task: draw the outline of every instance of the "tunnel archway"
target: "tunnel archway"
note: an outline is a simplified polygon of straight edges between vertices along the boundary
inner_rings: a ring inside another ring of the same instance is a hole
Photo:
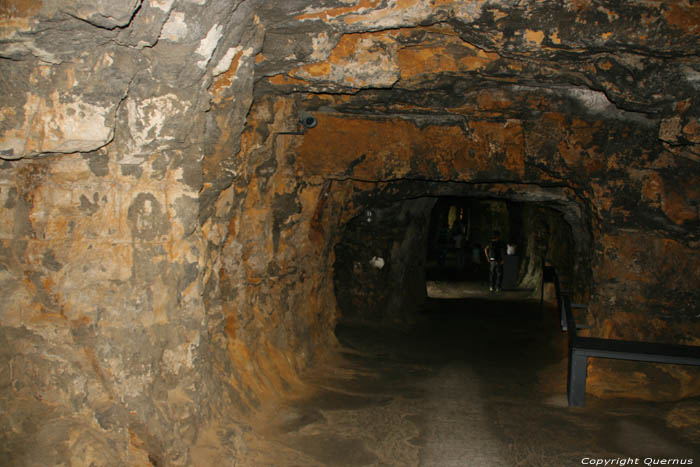
[[[522,251],[522,260],[518,262],[516,275],[517,287],[530,290],[539,297],[543,263],[548,263],[558,269],[564,283],[581,296],[587,293],[590,286],[591,228],[585,209],[575,197],[567,197],[561,187],[553,188],[512,184],[475,185],[462,183],[427,182],[418,180],[374,185],[373,189],[356,195],[351,203],[356,214],[342,225],[335,245],[334,288],[342,319],[389,324],[411,322],[414,314],[426,297],[425,285],[431,269],[435,271],[436,266],[431,249],[436,243],[437,224],[446,220],[450,206],[472,207],[475,217],[478,209],[494,209],[489,215],[490,226],[474,227],[470,242],[483,244],[495,225],[510,235]],[[483,267],[480,271],[463,270],[456,276],[454,267],[438,277],[447,280],[485,280]]]

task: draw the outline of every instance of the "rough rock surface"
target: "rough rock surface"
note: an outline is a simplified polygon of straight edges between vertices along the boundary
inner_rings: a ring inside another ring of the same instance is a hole
[[[334,287],[336,299],[344,322],[353,322],[380,324],[406,325],[415,319],[414,315],[426,296],[426,248],[431,209],[436,199],[426,197],[395,204],[385,207],[370,206],[346,224],[342,235],[335,248],[336,261],[334,265]]]
[[[571,270],[579,298],[589,303],[588,320],[595,335],[699,344],[700,258],[698,204],[700,185],[700,6],[692,2],[629,3],[581,1],[382,1],[132,0],[117,2],[10,0],[0,4],[0,345],[0,460],[5,464],[202,465],[246,455],[239,432],[248,429],[246,417],[268,399],[296,390],[299,372],[332,350],[338,312],[333,286],[334,249],[347,222],[364,210],[372,198],[478,195],[537,202],[558,210],[571,225],[577,259]],[[700,378],[685,367],[661,369],[678,385],[669,398],[700,393]],[[630,369],[596,362],[591,372],[591,391],[606,392],[604,373],[631,375]],[[319,124],[302,132],[297,120],[300,110],[311,112]],[[640,377],[627,393],[659,395]]]

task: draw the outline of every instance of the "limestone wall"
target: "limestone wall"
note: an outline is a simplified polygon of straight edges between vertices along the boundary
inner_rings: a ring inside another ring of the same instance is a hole
[[[36,160],[4,163],[0,188],[3,197],[2,234],[2,313],[3,405],[7,412],[2,421],[7,450],[29,463],[51,463],[74,443],[96,442],[73,459],[78,464],[102,461],[105,455],[128,463],[152,456],[176,458],[187,453],[173,446],[195,441],[196,426],[207,413],[200,410],[208,391],[201,377],[208,364],[201,356],[206,350],[207,335],[204,327],[199,257],[202,246],[197,227],[196,191],[181,181],[182,171],[175,160],[151,160],[139,175],[124,174],[105,152],[101,165],[82,155],[49,156]]]
[[[0,195],[3,208],[0,212],[0,304],[1,374],[0,463],[7,465],[48,465],[63,462],[73,465],[190,465],[193,447],[212,429],[215,446],[223,399],[210,354],[211,341],[203,292],[207,248],[200,223],[207,135],[207,115],[213,78],[226,73],[234,81],[236,71],[252,76],[248,61],[258,30],[250,10],[239,2],[21,2],[3,2],[0,21],[0,92],[2,96],[0,115]],[[240,134],[252,94],[252,82],[241,80],[228,88],[246,97],[229,111],[244,115],[233,120],[231,132]],[[239,423],[228,422],[228,446],[218,445],[218,454],[236,457]]]

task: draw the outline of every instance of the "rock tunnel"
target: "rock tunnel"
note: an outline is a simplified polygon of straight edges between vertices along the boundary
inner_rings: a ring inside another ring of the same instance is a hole
[[[273,402],[301,391],[305,372],[333,359],[340,346],[334,328],[343,319],[400,327],[410,324],[424,301],[431,209],[448,199],[476,208],[489,202],[508,207],[518,226],[518,243],[532,260],[520,274],[521,284],[538,288],[545,259],[557,267],[576,301],[587,304],[585,319],[593,336],[700,346],[700,207],[700,5],[691,1],[628,2],[588,1],[370,1],[146,0],[54,2],[10,0],[0,4],[0,213],[1,460],[9,465],[212,465],[202,458],[245,463],[251,420]],[[697,368],[594,360],[590,365],[589,394],[675,401],[700,396]],[[386,263],[381,270],[367,266],[375,255]]]

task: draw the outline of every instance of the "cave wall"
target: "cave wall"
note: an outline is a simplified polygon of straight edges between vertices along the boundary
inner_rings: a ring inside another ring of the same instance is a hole
[[[0,5],[0,92],[2,104],[0,122],[0,195],[3,208],[0,212],[0,298],[1,382],[0,463],[7,465],[191,465],[202,438],[224,458],[239,457],[241,423],[217,423],[234,406],[226,402],[215,376],[220,373],[210,357],[211,337],[203,294],[208,245],[202,233],[203,205],[214,206],[204,195],[206,186],[226,184],[204,170],[203,160],[218,138],[206,114],[211,101],[225,92],[242,97],[228,107],[228,133],[240,135],[252,97],[252,51],[263,42],[253,14],[245,2],[53,2],[9,1]],[[229,80],[213,90],[212,81],[224,74]],[[234,140],[226,150],[229,156],[239,152]],[[217,434],[228,433],[225,447]]]
[[[336,305],[332,283],[333,248],[339,224],[345,219],[340,211],[348,194],[347,189],[326,183],[310,181],[300,172],[288,148],[296,135],[284,134],[297,131],[289,122],[295,119],[293,99],[262,99],[253,102],[247,118],[248,124],[241,138],[241,152],[244,156],[237,164],[235,181],[216,197],[213,213],[204,224],[202,230],[207,245],[204,296],[208,326],[213,345],[210,357],[219,370],[215,376],[225,392],[224,396],[238,411],[249,413],[270,399],[293,391],[298,384],[298,374],[314,360],[319,361],[335,344],[333,328],[336,317]]]
[[[318,126],[307,133],[298,149],[299,162],[310,174],[325,174],[330,177],[356,177],[363,180],[424,179],[471,182],[490,180],[521,182],[544,185],[564,183],[573,188],[581,200],[579,217],[587,219],[594,237],[590,310],[600,335],[653,340],[676,340],[670,336],[684,335],[686,342],[696,342],[698,324],[690,315],[698,302],[697,290],[689,284],[696,281],[698,252],[694,246],[692,228],[698,220],[673,220],[674,212],[691,212],[693,197],[681,198],[672,193],[679,188],[669,178],[678,170],[692,175],[692,162],[672,156],[645,126],[640,127],[634,122],[611,121],[604,125],[598,120],[585,121],[579,118],[575,122],[565,115],[548,112],[535,121],[508,120],[504,122],[476,121],[451,125],[439,120],[431,123],[403,118],[375,118],[318,114]],[[632,329],[616,307],[609,307],[610,302],[624,304],[621,309],[634,305],[640,316],[657,315],[660,321],[638,320],[639,327]],[[677,276],[672,290],[654,290],[651,277],[654,270],[668,278]],[[644,204],[646,188],[655,180],[665,180],[662,184],[668,192],[655,191],[657,201]],[[557,145],[582,148],[577,158],[568,160],[559,152],[546,150]],[[642,246],[662,242],[677,260],[665,257],[661,247],[642,253]],[[623,280],[612,279],[612,269],[627,262],[626,271]],[[641,144],[631,148],[626,144],[631,139]],[[627,257],[611,256],[610,248]],[[678,268],[690,267],[688,274],[681,274]],[[663,205],[667,205],[668,215],[662,219]],[[631,251],[622,254],[622,243]]]
[[[698,219],[689,215],[694,208],[694,190],[676,173],[697,181],[696,163],[673,154],[645,125],[634,121],[606,120],[599,114],[586,120],[552,112],[544,113],[536,119],[495,121],[471,120],[452,124],[438,118],[404,116],[397,118],[317,113],[318,125],[307,133],[298,147],[298,161],[308,173],[332,177],[383,181],[416,179],[476,184],[519,182],[541,186],[565,185],[575,192],[567,207],[554,203],[568,224],[580,226],[571,233],[576,242],[565,257],[574,259],[568,281],[576,295],[574,299],[588,304],[587,315],[580,319],[591,325],[591,335],[638,340],[697,344],[700,325],[694,315],[698,302],[699,255],[694,232]],[[649,380],[631,376],[645,372],[643,364],[621,370],[618,364],[598,361],[591,363],[591,392],[598,395],[631,395],[652,398],[660,394]],[[697,394],[700,389],[696,368],[666,366],[658,371],[675,382],[665,396],[672,398]],[[576,155],[551,149],[558,147],[576,147]],[[617,385],[620,379],[634,381],[637,385]],[[629,147],[630,140],[639,142],[639,146]],[[687,187],[687,195],[679,195]]]
[[[402,326],[415,322],[416,314],[426,297],[426,258],[430,213],[435,200],[431,197],[397,202],[387,207],[366,206],[365,210],[341,227],[340,237],[335,247],[334,282],[334,291],[340,314],[339,319],[345,322]]]
[[[521,266],[521,286],[535,288],[539,291],[541,283],[543,265],[548,265],[554,267],[558,275],[562,288],[583,298],[590,292],[577,269],[586,267],[585,262],[578,258],[571,227],[566,221],[561,213],[553,209],[526,203],[522,208],[522,226],[523,262]]]
[[[698,344],[698,132],[698,5],[681,2],[616,6],[587,2],[378,2],[273,2],[209,0],[45,1],[11,0],[0,4],[0,261],[0,400],[0,460],[7,464],[105,464],[105,459],[126,465],[214,463],[245,457],[246,415],[270,398],[294,389],[299,371],[333,347],[332,329],[337,317],[332,278],[334,251],[341,227],[362,210],[365,195],[391,196],[393,181],[414,179],[484,185],[478,189],[540,199],[556,192],[569,220],[581,217],[591,229],[575,228],[577,254],[590,262],[590,319],[598,335]],[[296,119],[301,108],[315,112],[320,124],[303,135],[280,135],[299,131]],[[675,395],[693,393],[697,380],[687,376]]]
[[[106,155],[92,158],[70,155],[7,163],[2,171],[3,214],[2,219],[2,322],[3,394],[3,456],[11,455],[30,464],[51,464],[75,446],[73,462],[80,464],[122,459],[125,463],[148,459],[178,458],[184,453],[176,447],[195,442],[196,427],[206,416],[207,387],[202,378],[209,364],[199,356],[206,348],[198,258],[202,245],[197,233],[196,188],[182,182],[182,159],[156,158],[141,166],[143,171],[126,173]]]

